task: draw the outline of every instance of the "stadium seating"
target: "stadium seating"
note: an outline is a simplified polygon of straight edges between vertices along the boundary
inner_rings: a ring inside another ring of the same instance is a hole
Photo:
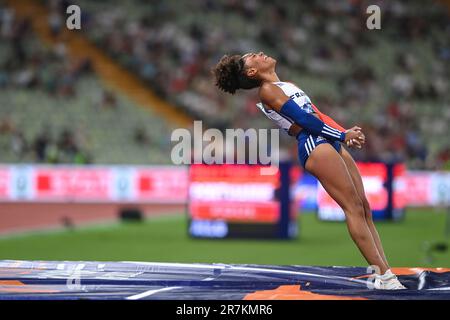
[[[267,127],[270,123],[256,112],[255,103],[257,99],[255,92],[243,92],[230,96],[220,92],[213,86],[210,69],[223,54],[260,50],[277,58],[279,75],[296,83],[307,92],[317,106],[346,127],[360,125],[367,131],[368,141],[366,148],[352,154],[360,160],[406,161],[411,168],[438,168],[443,165],[437,160],[440,153],[450,148],[446,135],[450,118],[448,84],[449,46],[445,41],[448,24],[448,10],[436,1],[424,7],[422,1],[392,1],[382,4],[382,30],[368,30],[365,23],[368,15],[365,10],[371,1],[310,1],[302,3],[298,1],[269,2],[220,0],[166,1],[151,4],[138,0],[119,2],[113,0],[97,1],[79,0],[72,2],[82,7],[82,33],[117,62],[143,79],[150,89],[179,108],[215,127]],[[92,144],[93,161],[116,161],[116,157],[138,154],[143,151],[126,153],[121,147],[116,150]],[[52,15],[65,15],[64,1],[42,1]],[[135,127],[133,106],[125,121],[119,121],[116,126],[126,129]],[[133,156],[127,162],[148,160],[146,156]],[[84,109],[92,118],[97,116],[91,109]],[[93,88],[84,79],[78,85]],[[152,144],[156,155],[161,146]],[[139,114],[136,119],[153,118]],[[155,135],[162,134],[162,130],[156,130]],[[164,141],[164,137],[158,137],[156,141]],[[284,146],[291,142],[283,139]]]
[[[436,2],[424,7],[420,1],[409,1],[407,6],[403,2],[395,1],[383,4],[382,31],[369,31],[365,25],[367,1],[356,2],[344,1],[332,2],[310,1],[303,3],[292,1],[274,3],[251,1],[241,3],[226,0],[216,1],[199,0],[186,2],[172,1],[149,5],[137,0],[127,2],[126,9],[121,11],[111,0],[97,3],[82,0],[77,3],[88,11],[86,33],[88,37],[106,49],[120,63],[135,71],[163,96],[189,111],[195,116],[213,124],[220,118],[224,126],[263,126],[268,124],[263,117],[244,117],[252,121],[241,120],[240,113],[248,114],[256,93],[244,93],[229,97],[214,90],[208,70],[222,54],[261,50],[279,59],[279,70],[282,77],[298,83],[326,113],[330,113],[348,127],[355,124],[374,128],[374,140],[382,144],[371,150],[354,153],[356,158],[392,161],[405,160],[415,167],[435,167],[434,157],[448,146],[444,134],[449,115],[445,111],[448,107],[448,73],[444,72],[449,50],[443,41],[448,23],[446,8]],[[415,136],[393,145],[384,136],[394,136],[400,133],[404,136]],[[389,114],[388,107],[396,103],[411,114]],[[408,126],[414,127],[412,135]]]
[[[170,125],[150,110],[141,108],[124,96],[107,88],[90,70],[88,62],[78,64],[63,53],[57,54],[58,48],[46,48],[30,29],[18,34],[17,41],[5,34],[0,43],[0,65],[5,67],[0,73],[1,84],[0,103],[0,163],[29,162],[74,163],[114,163],[137,164],[156,163],[165,164],[170,163]],[[48,135],[44,155],[38,155],[36,142],[46,131]],[[26,53],[22,61],[17,58],[17,46],[23,46]],[[64,131],[73,142],[63,142]],[[75,147],[66,145],[73,143]]]

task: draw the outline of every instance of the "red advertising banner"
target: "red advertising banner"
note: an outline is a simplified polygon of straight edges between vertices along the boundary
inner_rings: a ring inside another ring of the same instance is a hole
[[[87,200],[106,201],[111,200],[109,191],[110,173],[109,169],[91,168],[41,168],[37,167],[34,172],[34,180],[35,184],[34,193],[34,199],[39,201],[42,200],[69,200],[73,201],[80,200]]]
[[[218,182],[245,183],[270,183],[276,188],[279,183],[279,173],[271,175],[262,175],[261,170],[265,166],[251,165],[234,165],[230,164],[220,165],[204,165],[201,164],[197,165],[192,165],[190,169],[190,181],[195,182]]]
[[[421,172],[408,172],[404,179],[404,186],[406,191],[404,195],[405,197],[405,202],[410,206],[427,206],[431,205],[432,201],[432,175],[426,171]]]
[[[405,183],[406,173],[406,166],[403,164],[396,164],[393,169],[393,208],[398,209],[403,208],[408,205],[408,195],[409,191]]]
[[[188,189],[188,178],[186,170],[177,168],[151,168],[149,169],[140,169],[136,170],[136,182],[135,199],[138,201],[146,200],[166,202],[186,202]]]
[[[191,201],[223,201],[257,203],[273,202],[279,182],[279,173],[274,175],[261,175],[261,166],[233,165],[193,165],[190,170],[183,166],[98,166],[0,165],[0,201],[28,201],[63,202],[67,201],[82,202],[131,202],[186,203],[190,197]],[[395,209],[407,206],[432,206],[450,202],[450,174],[445,172],[419,171],[406,171],[405,165],[395,165],[394,170],[393,203]],[[366,193],[373,210],[379,210],[385,207],[387,199],[387,191],[384,185],[387,178],[386,168],[383,164],[373,163],[357,163],[363,177]],[[305,197],[309,191],[313,196],[319,191],[318,201],[320,206],[328,206],[330,210],[339,207],[334,202],[315,181],[306,182],[310,183],[300,190],[300,196]],[[296,181],[303,175],[295,166],[291,173],[291,181]],[[311,201],[316,202],[315,196]]]
[[[190,217],[194,220],[210,220],[208,221],[220,220],[231,222],[276,223],[280,217],[280,202],[275,200],[275,191],[278,186],[280,174],[268,175],[262,175],[260,170],[263,166],[249,165],[222,165],[218,166],[198,165],[193,165],[190,169],[189,200],[189,207]]]
[[[188,188],[188,172],[186,167],[162,166],[74,166],[66,165],[62,166],[18,165],[0,166],[0,199],[4,201],[68,202],[100,202],[130,202],[153,203],[186,203]]]
[[[6,167],[0,167],[0,199],[8,199],[10,196],[10,175],[11,177],[10,169]]]
[[[224,220],[230,222],[247,222],[270,223],[274,223],[279,219],[280,211],[280,203],[275,201],[262,203],[256,202],[237,202],[223,201],[201,202],[197,201],[195,202],[191,202],[189,206],[191,218],[195,220]]]

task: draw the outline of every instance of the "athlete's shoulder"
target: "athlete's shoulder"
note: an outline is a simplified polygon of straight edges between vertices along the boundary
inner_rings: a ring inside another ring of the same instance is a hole
[[[278,108],[282,106],[286,101],[286,100],[290,98],[286,96],[282,89],[281,89],[275,84],[271,82],[264,82],[260,87],[259,92],[259,96],[262,103],[263,103],[270,108]]]
[[[272,82],[263,82],[259,89],[259,95],[262,101],[266,103],[272,100],[284,92],[274,83]]]
[[[294,83],[288,82],[279,81],[277,82],[263,82],[263,83],[260,87],[260,92],[270,92],[272,91],[281,92],[283,91],[283,87],[295,86],[296,87]]]
[[[262,83],[259,89],[259,95],[261,98],[262,99],[266,99],[268,98],[276,92],[278,88],[273,82],[266,82],[266,81]]]

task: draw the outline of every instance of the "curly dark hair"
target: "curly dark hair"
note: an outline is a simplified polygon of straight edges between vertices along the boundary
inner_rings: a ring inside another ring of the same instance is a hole
[[[215,78],[215,85],[220,89],[225,92],[233,94],[239,89],[252,89],[260,86],[260,80],[255,79],[247,77],[244,72],[244,62],[241,55],[224,55],[220,60],[216,66],[211,70]]]

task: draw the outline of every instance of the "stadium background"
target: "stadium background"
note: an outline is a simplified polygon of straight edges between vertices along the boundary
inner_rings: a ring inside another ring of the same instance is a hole
[[[320,109],[347,127],[357,124],[363,128],[367,138],[365,149],[351,152],[357,161],[403,162],[410,172],[442,173],[450,168],[449,122],[450,118],[448,83],[450,51],[449,38],[448,1],[434,1],[426,6],[420,1],[332,1],[285,2],[219,0],[146,2],[142,1],[72,1],[82,9],[81,31],[65,29],[67,1],[1,1],[0,83],[0,160],[2,167],[19,171],[24,168],[57,168],[50,166],[77,165],[79,169],[89,165],[172,165],[170,134],[174,128],[191,127],[193,119],[201,119],[210,128],[266,128],[271,125],[255,108],[256,92],[243,92],[228,97],[213,86],[209,70],[224,53],[260,50],[277,58],[280,77],[298,83]],[[348,236],[345,224],[320,222],[312,211],[299,211],[299,238],[290,241],[256,240],[196,240],[188,237],[185,203],[169,201],[155,204],[108,202],[90,203],[31,201],[3,196],[0,206],[0,259],[204,262],[315,265],[366,265]],[[379,222],[378,227],[392,266],[450,266],[450,255],[446,250],[449,234],[448,203],[430,202],[424,207],[408,207],[405,218],[397,222]],[[367,30],[365,9],[370,3],[381,6],[381,30]],[[139,223],[126,223],[118,221],[118,213],[125,208],[138,208],[148,219]],[[298,164],[295,143],[282,134],[280,157]],[[0,170],[2,188],[10,174]]]

